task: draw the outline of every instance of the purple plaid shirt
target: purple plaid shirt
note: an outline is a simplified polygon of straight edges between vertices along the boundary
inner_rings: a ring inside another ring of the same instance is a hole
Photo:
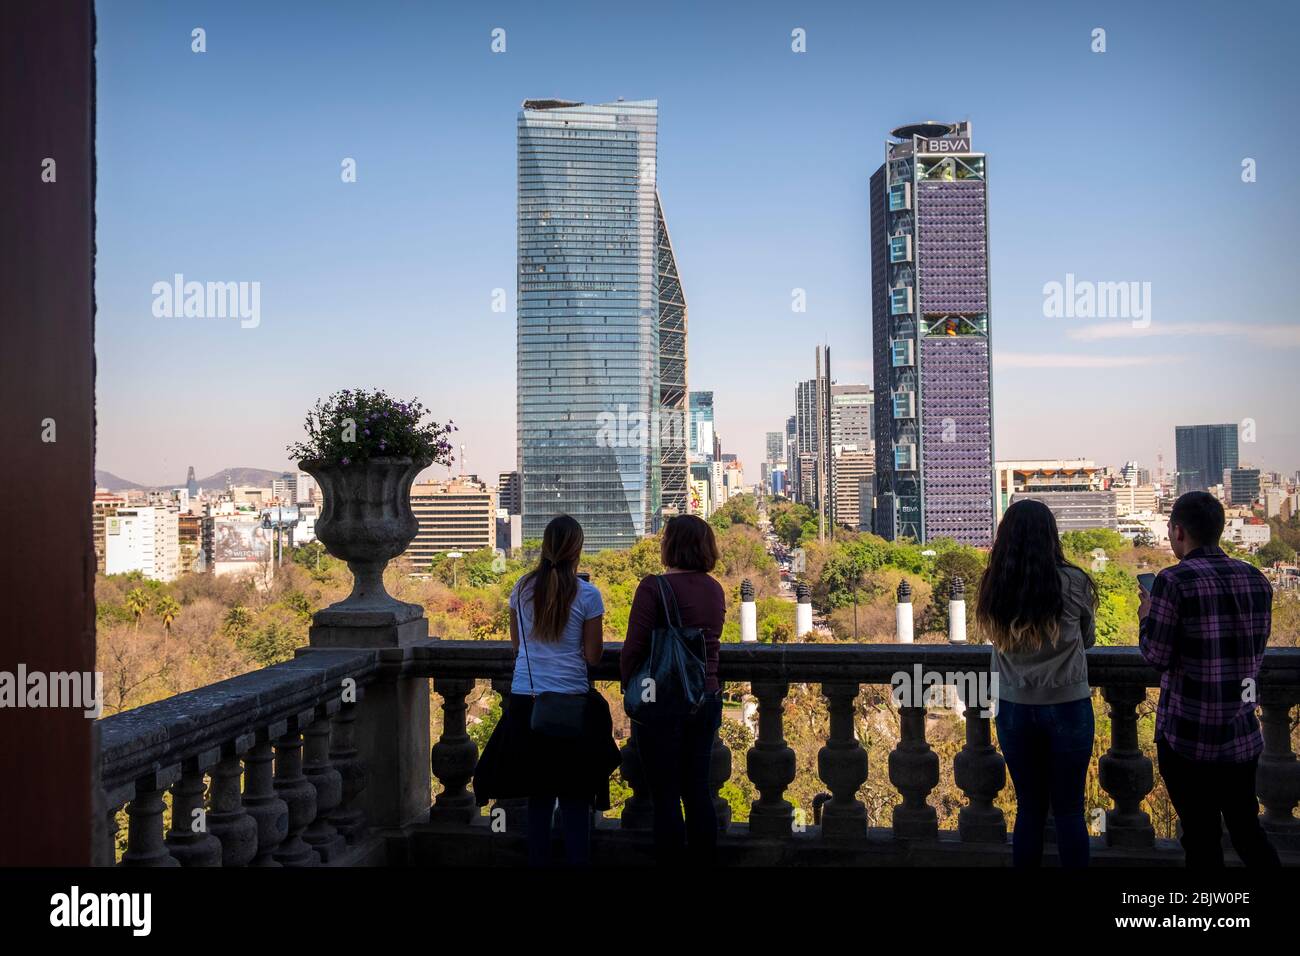
[[[1257,568],[1229,557],[1218,547],[1201,547],[1190,552],[1180,563],[1160,571],[1153,584],[1148,615],[1140,625],[1139,646],[1144,659],[1161,674],[1161,692],[1156,715],[1156,731],[1177,754],[1198,761],[1247,762],[1260,754],[1264,745],[1256,712],[1257,693],[1246,693],[1255,687],[1271,628],[1272,587]]]

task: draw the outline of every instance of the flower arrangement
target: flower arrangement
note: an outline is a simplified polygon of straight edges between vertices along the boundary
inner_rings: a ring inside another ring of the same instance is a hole
[[[456,429],[453,423],[424,422],[427,411],[421,402],[415,399],[405,402],[395,400],[381,390],[352,389],[339,391],[317,402],[306,418],[307,441],[291,443],[286,450],[293,461],[324,461],[345,466],[362,463],[378,457],[408,457],[418,462],[449,464],[452,460],[452,446],[448,436]]]

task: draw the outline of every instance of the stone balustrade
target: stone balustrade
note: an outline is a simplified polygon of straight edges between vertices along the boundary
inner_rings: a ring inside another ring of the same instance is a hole
[[[488,681],[507,705],[513,652],[507,643],[421,640],[395,647],[301,650],[297,659],[99,721],[103,834],[100,862],[112,863],[117,811],[125,805],[129,824],[124,866],[514,864],[522,861],[523,808],[520,801],[501,801],[501,814],[482,816],[471,793],[477,747],[468,732],[466,702],[477,681]],[[997,801],[1010,784],[973,680],[956,690],[965,730],[964,744],[952,762],[953,781],[964,796],[954,833],[941,829],[930,797],[940,779],[940,758],[928,741],[925,700],[904,699],[899,711],[899,737],[886,768],[893,793],[892,828],[872,827],[859,792],[868,779],[868,756],[854,730],[854,704],[864,687],[889,688],[901,676],[985,674],[989,648],[957,644],[745,644],[723,644],[719,676],[729,687],[746,683],[757,704],[757,737],[747,754],[733,754],[715,739],[711,782],[723,832],[720,862],[1008,863],[1007,823]],[[1139,709],[1158,679],[1133,647],[1106,647],[1089,651],[1090,679],[1108,706],[1112,729],[1099,763],[1099,782],[1110,801],[1097,858],[1120,863],[1179,862],[1181,850],[1160,840],[1141,804],[1154,786],[1153,761],[1138,748]],[[1291,709],[1300,703],[1300,649],[1274,649],[1267,654],[1259,688],[1266,749],[1257,774],[1263,823],[1289,862],[1300,862],[1300,765],[1291,744]],[[795,776],[795,755],[785,740],[785,704],[794,684],[816,685],[826,700],[830,726],[816,766],[828,795],[818,799],[817,820],[805,820],[785,795]],[[653,806],[633,735],[623,748],[622,778],[632,791],[619,820],[598,820],[596,858],[628,864],[648,859]],[[734,823],[719,792],[735,766],[743,766],[756,792],[747,824]],[[442,701],[442,735],[429,745],[427,704],[431,687]],[[612,644],[592,674],[598,680],[618,680],[618,644]],[[171,827],[165,828],[165,791],[171,794]],[[442,787],[431,800],[434,775]]]

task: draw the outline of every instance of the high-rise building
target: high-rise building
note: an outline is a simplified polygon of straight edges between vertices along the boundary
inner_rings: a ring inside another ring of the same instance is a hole
[[[454,478],[441,481],[420,482],[412,485],[410,493],[411,506],[419,524],[419,532],[404,554],[413,571],[425,572],[436,554],[454,551],[465,553],[497,547],[497,506],[495,492],[478,481],[465,478]]]
[[[785,461],[785,437],[783,432],[766,432],[765,436],[766,448],[766,464],[774,465]]]
[[[1259,469],[1234,467],[1223,471],[1224,500],[1230,505],[1237,506],[1250,506],[1260,497],[1261,485],[1261,474]]]
[[[686,306],[657,190],[657,102],[652,100],[591,105],[559,100],[527,100],[518,116],[518,205],[517,448],[525,539],[541,538],[546,523],[557,514],[570,514],[583,524],[586,549],[624,548],[654,530],[664,514],[687,510],[687,462]]]
[[[1175,426],[1177,482],[1177,494],[1206,490],[1222,481],[1224,471],[1238,467],[1238,425],[1229,423],[1200,425]]]
[[[172,581],[180,574],[179,513],[175,510],[163,507],[119,507],[114,515],[105,517],[105,573],[110,575],[138,571],[146,578],[159,581]]]
[[[104,490],[96,490],[92,500],[92,522],[93,544],[96,557],[96,571],[101,573],[105,572],[105,556],[106,548],[105,533],[106,519],[116,514],[118,508],[128,505],[126,497]]]
[[[272,500],[284,504],[296,504],[299,498],[298,487],[298,472],[287,472],[282,474],[280,478],[271,480],[271,494]]]
[[[951,124],[928,122],[897,128],[885,145],[885,162],[870,178],[876,466],[876,533],[889,539],[950,537],[967,544],[988,545],[992,540],[994,521],[986,167],[986,155],[973,151],[970,124],[965,121]]]
[[[689,420],[688,453],[696,460],[704,460],[712,458],[714,454],[715,422],[714,413],[714,393],[710,391],[691,391],[688,398]]]
[[[498,508],[505,511],[509,515],[519,515],[521,511],[521,485],[519,471],[501,472],[498,478]]]
[[[854,530],[870,530],[871,513],[863,511],[862,503],[865,498],[869,503],[871,496],[870,485],[874,470],[874,456],[871,451],[849,446],[838,446],[835,456],[835,476],[836,520],[841,526]]]
[[[196,498],[198,493],[198,484],[196,478],[194,466],[190,465],[187,471],[186,488],[190,498]]]
[[[873,434],[874,394],[871,386],[863,384],[832,384],[831,389],[831,447],[851,446],[866,452],[872,448]]]

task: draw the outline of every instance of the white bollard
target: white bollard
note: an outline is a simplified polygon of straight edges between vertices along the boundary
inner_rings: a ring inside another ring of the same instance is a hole
[[[746,578],[741,584],[740,624],[742,642],[758,642],[757,628],[756,607],[753,584]]]
[[[912,591],[909,581],[903,580],[899,585],[897,591],[896,618],[896,642],[902,644],[910,644],[914,642],[913,619]]]
[[[960,576],[954,576],[951,584],[949,607],[949,642],[953,644],[967,644],[966,616],[964,596],[964,584]]]
[[[797,603],[796,612],[796,639],[801,639],[813,630],[813,618],[810,591],[807,585],[802,583],[796,586]]]

